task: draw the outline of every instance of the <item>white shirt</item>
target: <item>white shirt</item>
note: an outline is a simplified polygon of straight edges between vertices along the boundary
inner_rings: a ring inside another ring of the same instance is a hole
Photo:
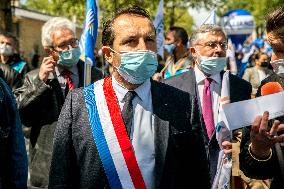
[[[140,86],[134,90],[137,94],[131,103],[133,103],[134,119],[131,131],[130,137],[137,161],[143,177],[146,185],[148,189],[154,188],[154,179],[155,157],[154,134],[154,121],[152,101],[151,90],[151,86],[150,79],[148,79]],[[120,108],[121,112],[124,104],[123,99],[128,90],[122,86],[116,81],[114,77],[112,77],[112,84],[119,103]]]
[[[268,73],[267,75],[263,69],[257,69],[258,73],[259,79],[260,82],[268,76]]]
[[[221,93],[221,83],[222,85],[220,73],[218,73],[218,74],[210,76],[210,77],[212,80],[210,87],[212,102],[212,107],[214,119],[214,125],[216,125],[218,120],[219,100]],[[195,74],[196,78],[197,87],[199,103],[200,103],[200,107],[203,108],[202,106],[203,98],[204,80],[206,79],[206,76],[199,70],[198,66],[195,66],[194,69]]]

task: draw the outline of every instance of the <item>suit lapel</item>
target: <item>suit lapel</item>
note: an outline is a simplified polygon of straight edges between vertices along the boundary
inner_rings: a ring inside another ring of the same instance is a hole
[[[204,138],[205,144],[208,144],[209,142],[209,137],[208,139],[205,123],[203,118],[202,109],[200,102],[198,99],[199,97],[197,89],[196,77],[195,74],[194,69],[192,69],[189,77],[187,78],[190,78],[186,80],[189,87],[188,89],[190,93],[194,98],[192,98],[192,104],[197,104],[198,106],[198,111],[200,119],[201,127]]]
[[[81,87],[85,86],[84,85],[84,62],[80,60],[79,61],[77,64],[78,71],[79,77],[79,81],[78,88]]]
[[[165,109],[166,104],[164,104],[161,94],[161,92],[159,86],[153,81],[151,81],[152,105],[153,103],[154,124],[154,132],[155,152],[155,176],[154,174],[155,182],[155,188],[159,188],[158,187],[160,183],[164,168],[166,154],[168,146],[169,134],[169,122],[164,120],[159,117],[159,115],[161,115]]]

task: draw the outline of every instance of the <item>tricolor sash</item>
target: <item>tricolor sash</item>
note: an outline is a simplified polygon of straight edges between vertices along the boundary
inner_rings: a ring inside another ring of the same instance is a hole
[[[133,188],[138,189],[147,189],[139,167],[122,118],[118,102],[112,86],[112,81],[110,77],[99,81],[85,88],[84,89],[85,102],[88,110],[89,120],[94,140],[108,180],[109,184],[112,189],[120,189],[122,188],[129,189]]]

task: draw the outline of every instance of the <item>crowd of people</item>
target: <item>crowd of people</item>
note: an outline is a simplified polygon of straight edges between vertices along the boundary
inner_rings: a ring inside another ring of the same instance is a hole
[[[79,36],[76,36],[75,25],[70,20],[60,17],[52,18],[43,25],[41,33],[43,47],[45,54],[38,69],[29,70],[29,64],[19,54],[19,46],[17,38],[8,33],[0,34],[0,183],[0,189],[73,188],[164,188],[221,189],[225,188],[238,189],[277,189],[284,188],[284,115],[270,121],[268,111],[256,117],[252,125],[232,131],[220,127],[223,100],[229,103],[243,101],[261,96],[261,87],[270,82],[278,82],[284,89],[284,7],[280,7],[267,15],[266,22],[266,35],[253,41],[247,40],[242,47],[233,47],[222,27],[215,24],[204,24],[191,33],[190,38],[183,28],[173,25],[165,35],[163,56],[157,55],[156,32],[150,16],[146,10],[138,6],[131,6],[119,10],[104,24],[102,32],[102,48],[94,52],[100,66],[91,68],[91,85],[84,87],[84,61],[80,59]]]

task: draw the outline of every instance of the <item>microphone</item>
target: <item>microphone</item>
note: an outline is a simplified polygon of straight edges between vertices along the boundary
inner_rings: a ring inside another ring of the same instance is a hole
[[[277,82],[269,82],[265,84],[261,87],[261,96],[263,96],[276,93],[283,91],[283,89],[281,85]]]

